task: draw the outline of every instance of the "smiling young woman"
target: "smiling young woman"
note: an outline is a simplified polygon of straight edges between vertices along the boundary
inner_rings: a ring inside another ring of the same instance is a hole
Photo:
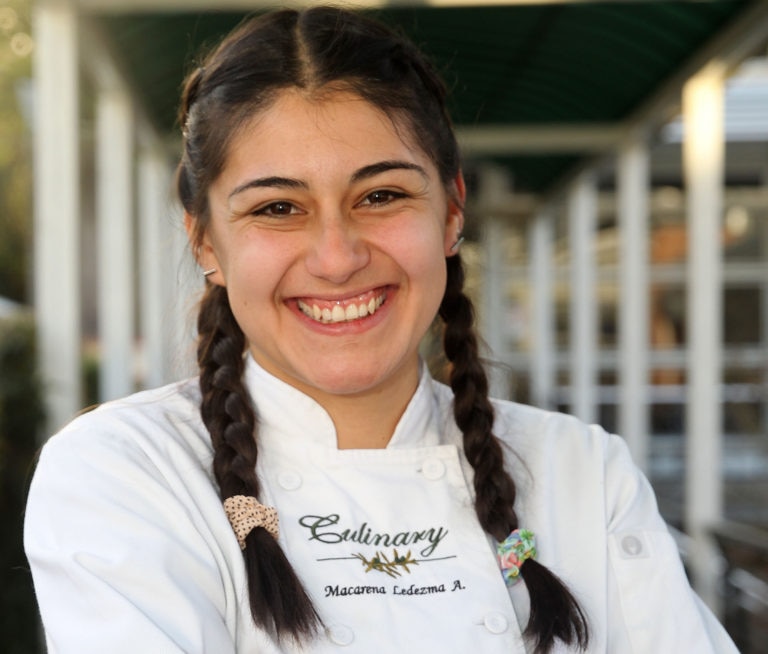
[[[456,141],[445,107],[445,89],[428,61],[413,45],[375,21],[346,10],[316,7],[301,11],[281,10],[248,21],[225,39],[185,81],[180,117],[185,142],[176,180],[192,249],[207,281],[198,316],[200,377],[110,403],[74,421],[45,446],[30,490],[25,541],[51,651],[69,652],[259,652],[480,652],[736,652],[728,637],[689,587],[674,544],[657,510],[652,492],[619,438],[564,416],[489,398],[459,253],[465,195]],[[433,381],[418,354],[419,342],[437,317],[444,327],[444,350],[451,365],[450,388]]]

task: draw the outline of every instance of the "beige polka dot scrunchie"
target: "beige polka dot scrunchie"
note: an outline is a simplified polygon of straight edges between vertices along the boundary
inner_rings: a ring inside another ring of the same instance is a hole
[[[245,540],[249,533],[256,527],[264,527],[274,538],[278,539],[278,516],[275,508],[262,505],[253,496],[235,495],[224,500],[224,508],[231,525],[234,531],[241,549],[245,549]]]

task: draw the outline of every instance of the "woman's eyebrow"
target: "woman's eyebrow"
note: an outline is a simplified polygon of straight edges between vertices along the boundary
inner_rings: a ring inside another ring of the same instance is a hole
[[[418,172],[423,178],[428,179],[427,171],[419,165],[407,161],[389,160],[362,167],[352,175],[351,182],[357,182],[391,170],[412,170]],[[298,189],[309,189],[308,184],[304,181],[292,178],[277,176],[270,176],[261,178],[256,178],[239,185],[228,195],[228,200],[247,189],[268,187],[273,188]]]
[[[428,174],[424,168],[416,164],[405,161],[391,160],[393,161],[383,161],[366,166],[356,171],[352,176],[351,181],[357,182],[391,170],[412,170],[417,172],[428,181]]]
[[[303,181],[291,178],[276,176],[267,177],[250,180],[238,186],[228,195],[228,200],[236,195],[246,190],[253,188],[260,188],[265,187],[294,189],[299,188],[304,189],[308,189],[307,183]]]

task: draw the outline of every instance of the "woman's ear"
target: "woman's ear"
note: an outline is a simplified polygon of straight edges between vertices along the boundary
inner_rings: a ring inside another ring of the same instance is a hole
[[[460,170],[449,187],[448,192],[448,213],[446,221],[445,242],[445,257],[456,255],[461,239],[461,235],[464,225],[464,208],[466,197],[466,188],[462,173]]]
[[[206,279],[214,284],[223,285],[223,277],[221,271],[219,262],[212,244],[207,230],[200,232],[196,219],[186,211],[184,213],[184,224],[190,248],[197,263]]]

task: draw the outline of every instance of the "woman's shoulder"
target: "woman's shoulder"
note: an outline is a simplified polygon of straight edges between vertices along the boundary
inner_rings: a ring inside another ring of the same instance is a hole
[[[572,415],[556,411],[539,408],[510,400],[491,399],[494,412],[494,435],[498,438],[507,454],[508,465],[515,476],[521,478],[540,475],[547,477],[555,471],[562,477],[565,471],[590,471],[594,480],[603,479],[610,472],[632,468],[633,464],[624,440],[618,436],[610,433],[598,425],[586,423]],[[450,441],[460,445],[461,436],[452,420],[452,409],[453,395],[451,389],[441,384],[436,384],[436,394],[446,423],[445,431]]]
[[[655,502],[647,481],[633,459],[626,441],[618,435],[609,432],[599,425],[587,423],[572,415],[537,408],[513,402],[493,400],[496,411],[495,433],[510,455],[508,461],[515,478],[524,479],[528,477],[536,480],[536,485],[550,495],[580,496],[593,497],[603,495],[607,508],[607,515],[613,516],[624,510],[617,506],[627,498],[643,496],[655,515]]]
[[[538,441],[553,439],[558,441],[587,442],[603,442],[611,437],[600,425],[586,423],[571,414],[536,407],[509,400],[491,399],[495,414],[495,427],[496,435],[503,440],[516,440],[532,438]]]
[[[494,434],[503,442],[516,449],[530,444],[538,448],[548,445],[563,447],[606,447],[616,436],[611,435],[598,425],[590,425],[571,415],[551,410],[539,408],[514,401],[492,398],[491,403],[494,410]],[[443,413],[447,415],[452,415],[453,394],[450,388],[442,383],[436,382],[434,386],[437,399]]]
[[[147,459],[164,458],[183,452],[196,458],[209,458],[211,449],[209,439],[199,413],[199,389],[196,378],[153,389],[139,392],[123,398],[107,402],[80,414],[46,441],[41,457],[49,457],[67,452],[71,455],[94,457],[114,455]]]
[[[529,463],[538,461],[548,468],[555,465],[571,468],[590,469],[601,474],[609,466],[613,467],[616,459],[628,462],[630,458],[624,439],[607,431],[600,425],[587,423],[572,415],[504,400],[493,400],[495,415],[494,434],[519,457]]]

